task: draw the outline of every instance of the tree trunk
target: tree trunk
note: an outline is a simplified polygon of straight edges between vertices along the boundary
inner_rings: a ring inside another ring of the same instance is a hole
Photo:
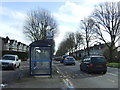
[[[89,42],[87,40],[87,55],[89,56],[90,55],[89,48]]]
[[[112,62],[113,60],[113,52],[112,48],[109,48],[109,62]]]
[[[109,61],[112,62],[113,61],[113,57],[114,49],[113,50],[114,46],[114,42],[111,42],[111,45],[109,49]]]

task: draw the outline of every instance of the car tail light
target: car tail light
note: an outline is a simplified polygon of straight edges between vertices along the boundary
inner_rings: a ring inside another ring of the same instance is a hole
[[[107,65],[109,64],[105,64],[105,67],[109,66]]]
[[[64,59],[67,60],[69,59]]]
[[[90,64],[90,67],[93,67],[93,64]]]

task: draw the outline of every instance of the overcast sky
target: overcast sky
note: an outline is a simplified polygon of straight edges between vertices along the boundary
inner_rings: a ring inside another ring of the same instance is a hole
[[[31,42],[27,39],[26,38],[23,32],[23,27],[26,15],[29,10],[38,8],[43,8],[48,10],[52,13],[54,17],[57,21],[58,25],[59,33],[55,38],[56,46],[60,45],[59,44],[63,39],[65,35],[68,31],[73,32],[75,32],[78,28],[80,20],[81,20],[88,16],[92,13],[93,10],[95,5],[100,4],[98,3],[106,1],[104,0],[34,0],[34,2],[31,0],[2,0],[2,2],[0,2],[0,36],[2,37],[6,37],[7,35],[10,39],[14,39],[21,42],[27,44],[28,46]],[[105,0],[108,1],[112,1],[117,2],[120,0]],[[78,2],[73,2],[76,1]],[[28,2],[25,2],[26,1]]]

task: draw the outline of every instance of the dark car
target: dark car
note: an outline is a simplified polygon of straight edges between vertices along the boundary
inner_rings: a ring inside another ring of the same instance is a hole
[[[80,65],[80,69],[81,71],[85,71],[89,73],[96,72],[103,72],[105,74],[107,71],[107,63],[106,59],[102,56],[88,56],[86,57],[85,57],[82,61]]]
[[[54,60],[59,61],[63,58],[60,56],[58,57],[54,57]]]
[[[63,55],[60,61],[60,63],[64,63],[63,62],[66,56],[67,57],[69,55]]]
[[[69,56],[65,57],[65,58],[63,62],[64,65],[70,64],[71,65],[75,65],[75,61],[74,57],[70,56]]]

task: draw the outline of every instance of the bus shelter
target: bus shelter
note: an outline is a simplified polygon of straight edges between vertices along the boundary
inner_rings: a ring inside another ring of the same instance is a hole
[[[34,42],[30,44],[30,75],[34,76],[37,75],[48,75],[52,76],[52,40],[48,39],[50,40],[39,40]]]

